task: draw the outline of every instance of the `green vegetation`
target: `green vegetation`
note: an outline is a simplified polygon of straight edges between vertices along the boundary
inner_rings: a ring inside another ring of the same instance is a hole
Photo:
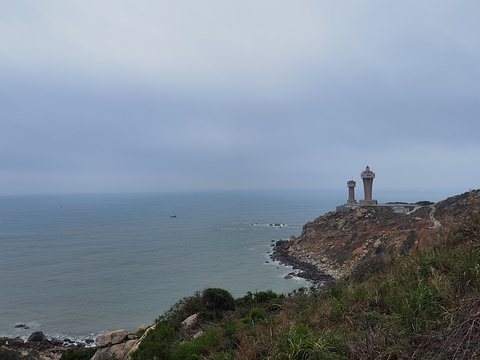
[[[16,360],[20,358],[21,359],[17,351],[1,348],[0,349],[0,359],[5,360]]]
[[[62,355],[61,360],[90,360],[94,355],[97,349],[95,348],[88,348],[84,349],[67,349]]]
[[[248,294],[235,300],[227,291],[220,289],[209,289],[181,300],[156,321],[156,328],[150,331],[132,358],[137,360],[164,359],[409,359],[463,359],[480,358],[480,228],[480,216],[474,211],[464,222],[444,231],[426,247],[413,247],[411,251],[397,257],[380,254],[368,263],[360,264],[352,273],[350,278],[323,292],[312,289],[300,289],[286,296],[267,291]],[[197,321],[191,328],[182,327],[182,321],[194,314],[198,314]],[[405,247],[411,247],[417,235],[412,231]]]

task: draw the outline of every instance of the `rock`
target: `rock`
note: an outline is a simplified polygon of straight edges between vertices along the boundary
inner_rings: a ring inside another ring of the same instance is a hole
[[[30,335],[27,341],[30,342],[37,342],[48,341],[47,337],[45,336],[43,332],[39,331],[36,331]]]
[[[204,333],[201,329],[200,331],[196,333],[193,335],[193,339],[195,339],[203,335]]]
[[[195,324],[199,314],[197,313],[198,314],[194,314],[186,318],[181,324],[183,329],[187,329],[191,328]]]
[[[114,358],[114,359],[123,360],[129,359],[130,355],[130,352],[136,343],[136,340],[130,340],[124,343],[119,343],[111,346],[98,349],[94,356],[90,360],[100,360]]]
[[[23,346],[24,344],[24,340],[19,337],[15,337],[17,338],[8,338],[7,341],[7,345],[10,347],[16,347]]]
[[[136,333],[137,332],[138,333],[142,333],[146,331],[149,327],[148,325],[140,325],[137,329]]]
[[[124,342],[128,335],[128,331],[121,329],[123,330],[116,330],[100,336],[96,339],[96,346],[99,347],[104,347],[117,344]]]
[[[51,344],[55,346],[59,346],[63,345],[63,341],[59,339],[54,338],[53,337],[50,341]]]
[[[96,341],[92,339],[85,339],[85,343],[88,344],[94,343]]]
[[[21,323],[16,325],[15,324],[15,328],[20,328],[29,329],[29,326],[26,324]]]

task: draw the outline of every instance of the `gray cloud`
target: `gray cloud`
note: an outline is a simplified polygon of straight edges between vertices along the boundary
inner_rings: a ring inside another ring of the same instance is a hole
[[[358,175],[367,163],[376,171],[379,188],[446,188],[462,191],[478,187],[479,129],[478,84],[480,47],[476,38],[479,28],[476,18],[480,5],[470,0],[460,5],[445,1],[405,2],[303,2],[273,1],[240,3],[180,1],[168,5],[146,0],[137,5],[122,1],[97,3],[47,1],[38,4],[20,0],[3,3],[0,13],[0,105],[2,112],[0,126],[0,186],[3,193],[59,191],[145,191],[246,188],[341,188],[349,177]]]

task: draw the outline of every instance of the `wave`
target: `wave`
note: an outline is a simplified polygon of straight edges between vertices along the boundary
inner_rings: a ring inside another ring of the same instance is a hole
[[[252,223],[249,225],[254,226],[263,227],[276,228],[280,228],[287,227],[288,225],[284,223],[272,223],[266,224]]]

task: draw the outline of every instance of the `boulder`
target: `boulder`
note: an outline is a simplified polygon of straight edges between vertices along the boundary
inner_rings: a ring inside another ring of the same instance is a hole
[[[99,347],[104,347],[112,345],[119,344],[125,341],[128,336],[128,332],[125,330],[116,330],[100,336],[96,339],[96,346]]]
[[[47,337],[46,337],[42,331],[34,331],[29,337],[27,341],[30,342],[39,342],[48,341]]]
[[[51,342],[52,345],[57,346],[61,346],[63,345],[63,341],[59,339],[55,338],[52,338],[50,342]]]
[[[114,358],[120,360],[125,360],[130,358],[130,352],[137,341],[135,340],[130,340],[124,343],[119,343],[111,346],[98,349],[94,356],[90,360],[100,360]]]
[[[26,324],[20,323],[16,325],[15,324],[15,328],[18,328],[29,329],[29,326]]]
[[[183,329],[188,329],[192,327],[196,322],[199,314],[197,313],[198,314],[194,314],[186,318],[181,324]]]
[[[140,325],[137,329],[137,334],[140,333],[142,333],[146,331],[149,327],[148,325]]]

